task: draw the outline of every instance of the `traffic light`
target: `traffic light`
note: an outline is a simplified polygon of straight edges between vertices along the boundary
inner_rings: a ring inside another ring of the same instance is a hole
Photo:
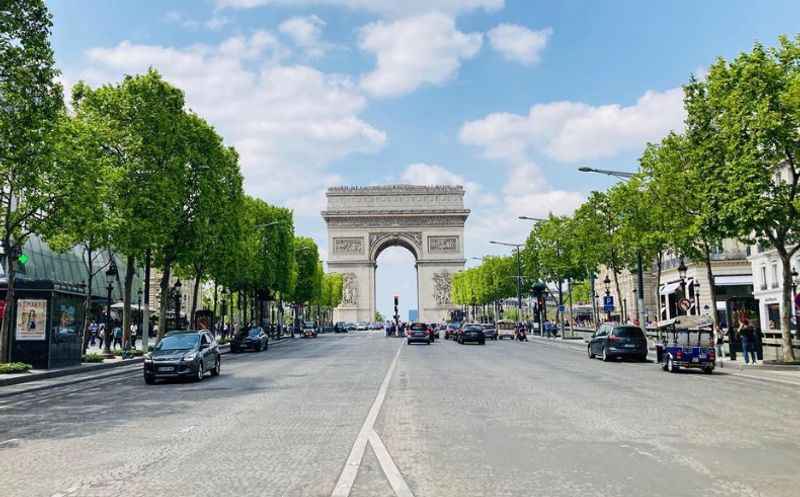
[[[397,319],[399,316],[399,311],[398,307],[399,303],[399,298],[396,294],[394,297],[394,317]]]

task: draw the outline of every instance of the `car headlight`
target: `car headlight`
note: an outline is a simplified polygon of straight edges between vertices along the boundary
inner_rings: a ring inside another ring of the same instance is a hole
[[[152,361],[152,356],[148,353],[143,356],[145,364],[146,363],[151,363]]]
[[[195,352],[191,352],[186,354],[183,356],[183,361],[191,361],[195,359],[196,355],[196,353]]]

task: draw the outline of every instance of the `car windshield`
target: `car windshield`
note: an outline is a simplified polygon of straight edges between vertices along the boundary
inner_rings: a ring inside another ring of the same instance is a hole
[[[465,326],[464,330],[467,331],[482,331],[482,329],[480,326],[474,325],[467,325],[469,326]]]
[[[416,324],[412,324],[410,328],[411,330],[418,331],[423,330],[421,331],[427,330],[427,326],[424,324],[418,323],[414,323]]]
[[[640,328],[630,326],[621,327],[615,328],[613,334],[618,337],[629,338],[642,338],[643,334]]]
[[[168,350],[187,350],[195,348],[198,344],[200,340],[200,336],[196,334],[177,334],[164,337],[154,349],[159,351]]]
[[[254,337],[258,336],[261,332],[262,331],[258,328],[251,328],[248,333],[250,337]]]

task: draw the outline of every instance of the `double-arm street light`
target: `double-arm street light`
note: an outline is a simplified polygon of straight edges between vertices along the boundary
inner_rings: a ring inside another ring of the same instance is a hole
[[[637,251],[637,283],[638,289],[637,296],[637,301],[639,325],[642,329],[646,329],[646,310],[644,304],[644,266],[641,251]],[[597,173],[615,177],[624,180],[634,177],[636,173],[627,171],[618,171],[592,168],[587,166],[578,167],[579,172]]]
[[[521,282],[522,278],[521,271],[521,264],[520,253],[521,247],[525,245],[520,243],[515,243],[496,241],[490,241],[491,244],[514,247],[516,250],[517,272],[516,278],[517,282],[517,296],[518,318],[521,322],[522,318],[522,309]]]

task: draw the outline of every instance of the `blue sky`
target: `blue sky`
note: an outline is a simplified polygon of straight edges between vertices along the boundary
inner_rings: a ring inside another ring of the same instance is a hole
[[[467,225],[465,248],[469,257],[498,251],[487,244],[489,239],[524,240],[528,226],[515,219],[517,215],[569,214],[591,190],[609,187],[610,179],[577,173],[578,165],[633,169],[645,143],[682,126],[680,86],[719,56],[732,57],[758,41],[771,46],[780,34],[796,34],[800,2],[713,0],[701,2],[461,0],[210,0],[143,2],[137,1],[51,0],[56,58],[67,86],[82,79],[94,85],[118,80],[123,74],[142,72],[152,65],[185,91],[189,105],[216,126],[226,141],[240,150],[247,192],[295,209],[298,231],[311,236],[327,251],[324,224],[317,212],[324,207],[323,189],[335,184],[420,183],[459,183],[467,188],[466,204],[473,212]],[[403,316],[416,298],[412,256],[400,249],[388,249],[379,259],[378,308],[388,315],[392,294],[400,293]]]

